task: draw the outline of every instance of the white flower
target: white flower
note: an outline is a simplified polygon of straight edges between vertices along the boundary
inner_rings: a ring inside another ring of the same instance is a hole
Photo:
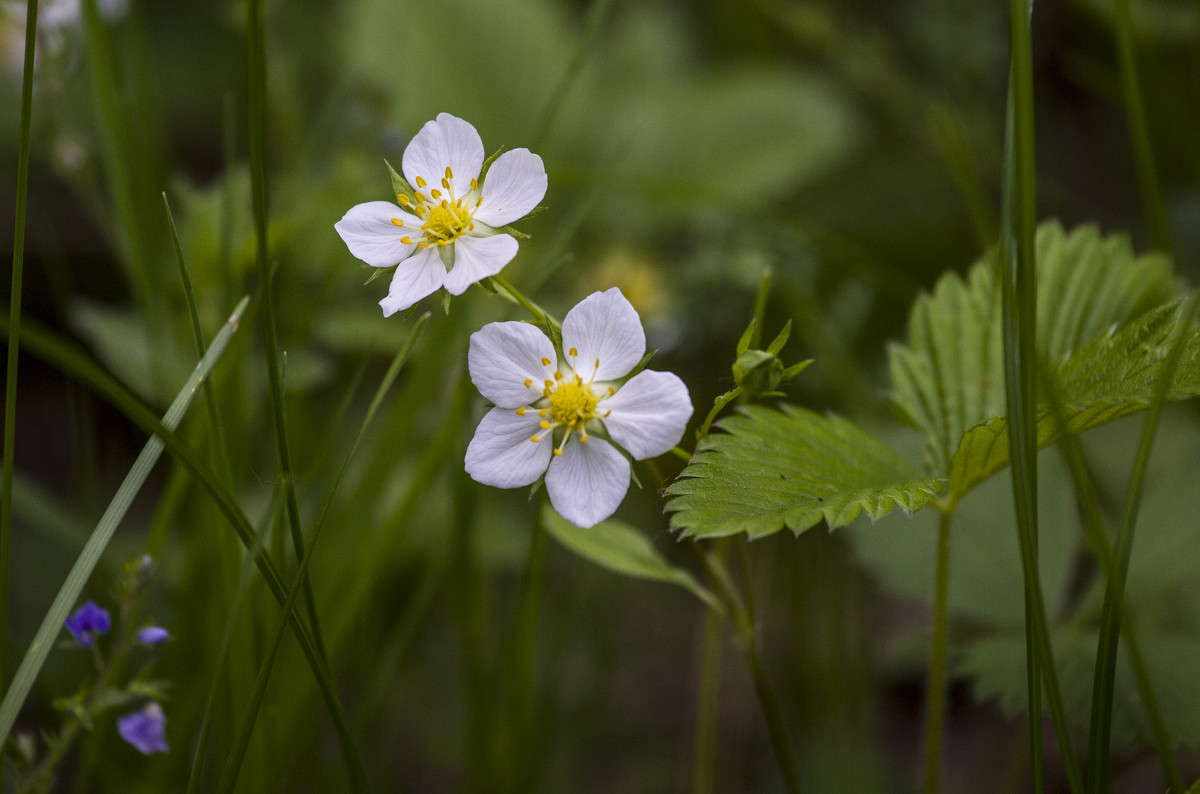
[[[492,322],[471,336],[468,362],[472,381],[494,407],[484,416],[466,452],[465,468],[473,480],[503,489],[531,485],[545,471],[545,484],[553,507],[564,518],[581,527],[590,527],[612,515],[624,498],[630,479],[630,461],[613,445],[588,433],[603,433],[637,460],[659,456],[679,443],[693,409],[685,384],[672,373],[645,370],[619,385],[645,354],[645,337],[637,312],[616,287],[590,295],[568,312],[562,325],[563,362],[548,337],[534,326],[520,322]]]
[[[351,208],[335,227],[353,255],[373,267],[397,267],[386,298],[380,302],[385,317],[407,308],[442,287],[455,296],[464,292],[470,285],[498,272],[516,256],[518,241],[500,229],[532,211],[546,194],[547,178],[541,158],[522,147],[503,153],[492,163],[481,185],[478,180],[485,159],[482,141],[472,124],[443,112],[433,121],[427,122],[408,145],[402,159],[402,173],[415,192],[414,197],[398,195],[401,206],[384,201],[367,202]]]

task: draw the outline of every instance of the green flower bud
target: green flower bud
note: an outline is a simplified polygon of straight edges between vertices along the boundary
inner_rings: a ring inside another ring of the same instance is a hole
[[[752,395],[759,396],[774,392],[784,378],[785,368],[781,361],[772,353],[763,350],[751,349],[740,354],[733,365],[732,370],[736,384]]]

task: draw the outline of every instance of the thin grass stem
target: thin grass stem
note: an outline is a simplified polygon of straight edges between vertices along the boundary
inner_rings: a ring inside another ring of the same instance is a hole
[[[164,426],[153,413],[125,387],[83,354],[45,330],[27,324],[25,328],[26,350],[89,386],[145,432],[157,436],[176,461],[184,465],[209,495],[238,537],[244,548],[252,548],[256,533],[230,490],[223,485],[208,466],[173,432]],[[293,632],[309,666],[332,719],[339,746],[350,778],[365,778],[359,753],[351,733],[329,668],[317,651],[308,626],[296,610],[289,611]],[[278,604],[284,604],[286,593],[279,572],[270,556],[263,552],[255,560],[261,577]],[[7,322],[0,324],[0,332],[7,331]]]
[[[286,516],[294,552],[298,560],[304,557],[304,540],[289,447],[272,285],[272,271],[269,260],[268,226],[269,200],[265,146],[267,105],[264,7],[262,0],[250,0],[247,5],[247,32],[248,62],[247,83],[249,102],[249,152],[257,266],[261,310],[261,324],[277,446],[277,461],[286,490]],[[311,578],[304,579],[304,594],[313,636],[319,656],[327,660]]]
[[[3,465],[0,486],[0,687],[7,682],[6,650],[8,638],[8,615],[12,518],[13,477],[15,457],[16,409],[23,281],[24,249],[31,139],[32,95],[38,7],[37,0],[27,0],[25,49],[23,66],[15,214],[6,372],[3,455]]]
[[[1127,118],[1139,184],[1145,211],[1155,248],[1173,256],[1172,237],[1158,178],[1156,163],[1142,96],[1129,0],[1112,0],[1121,89]]]
[[[1093,682],[1087,769],[1090,793],[1107,791],[1109,780],[1108,760],[1112,723],[1116,660],[1120,637],[1127,574],[1132,553],[1137,517],[1144,488],[1146,473],[1163,407],[1189,338],[1189,332],[1200,302],[1200,292],[1193,294],[1187,302],[1174,339],[1164,362],[1163,373],[1155,385],[1155,393],[1148,410],[1132,472],[1129,480],[1114,549],[1114,559],[1105,594]]]
[[[164,440],[153,436],[145,445],[90,537],[56,595],[0,704],[0,746],[4,746],[18,714],[34,683],[66,619],[129,507],[164,449]],[[228,322],[215,338],[208,353],[199,363],[163,418],[161,425],[169,431],[176,427],[189,406],[199,382],[207,376],[222,354],[237,325],[238,316],[248,302],[244,299]]]

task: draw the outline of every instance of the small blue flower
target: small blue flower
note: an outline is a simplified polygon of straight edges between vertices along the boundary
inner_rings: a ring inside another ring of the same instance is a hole
[[[89,600],[74,613],[66,619],[65,625],[82,647],[88,647],[93,644],[96,636],[107,633],[111,627],[111,620],[108,612]]]
[[[144,645],[153,646],[159,645],[166,641],[169,637],[168,631],[164,628],[152,625],[141,630],[138,634],[138,641]]]
[[[158,703],[151,701],[142,710],[119,717],[117,721],[119,735],[142,754],[147,755],[157,752],[169,752],[165,737],[166,717]]]

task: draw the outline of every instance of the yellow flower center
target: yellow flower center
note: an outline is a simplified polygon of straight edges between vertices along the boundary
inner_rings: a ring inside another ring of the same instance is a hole
[[[596,418],[596,408],[600,398],[592,394],[589,388],[584,385],[582,380],[577,374],[573,380],[559,381],[555,389],[546,388],[550,402],[549,408],[551,417],[555,424],[567,427],[568,431],[584,425],[592,419]]]
[[[425,241],[431,245],[443,245],[454,242],[454,238],[461,236],[471,227],[471,215],[463,205],[462,198],[452,204],[442,198],[442,202],[429,211],[429,216],[421,227],[421,231],[425,232]]]
[[[423,223],[419,228],[424,237],[415,243],[421,248],[452,244],[457,238],[475,230],[475,225],[471,217],[481,203],[483,195],[479,195],[477,179],[471,179],[471,190],[465,197],[457,197],[451,183],[454,174],[448,166],[441,181],[441,189],[433,188],[425,192],[429,183],[421,176],[416,177],[415,201],[404,194],[398,194],[397,198],[401,205],[411,210]],[[402,228],[415,228],[397,217],[391,223]],[[407,235],[401,238],[402,243],[411,244],[415,241]]]

